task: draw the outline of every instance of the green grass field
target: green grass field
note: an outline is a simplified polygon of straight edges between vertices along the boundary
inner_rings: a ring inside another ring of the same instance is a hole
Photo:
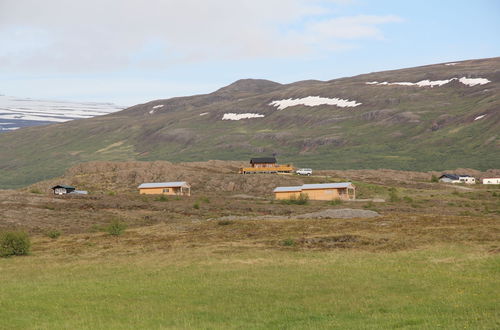
[[[32,328],[43,329],[124,329],[193,328],[210,329],[233,328],[256,329],[383,329],[392,328],[415,329],[494,329],[500,327],[498,292],[500,288],[500,260],[497,255],[483,252],[472,247],[459,247],[455,245],[442,245],[419,250],[377,253],[345,250],[325,251],[304,251],[292,249],[272,250],[208,251],[194,248],[141,254],[73,257],[41,254],[0,260],[0,329]]]

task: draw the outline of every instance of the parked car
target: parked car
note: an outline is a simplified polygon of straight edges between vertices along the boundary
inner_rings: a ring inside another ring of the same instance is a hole
[[[302,168],[300,169],[299,169],[295,172],[299,175],[305,175],[309,176],[312,175],[312,169],[308,168]]]

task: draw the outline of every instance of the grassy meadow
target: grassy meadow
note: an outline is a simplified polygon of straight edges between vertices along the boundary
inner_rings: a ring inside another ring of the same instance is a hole
[[[209,329],[232,328],[269,329],[319,329],[323,328],[356,329],[412,328],[417,329],[494,329],[500,326],[498,299],[500,260],[497,255],[485,253],[472,248],[444,245],[420,250],[378,253],[359,251],[299,251],[292,249],[275,250],[207,251],[203,249],[176,249],[163,253],[133,253],[129,255],[120,255],[71,257],[48,255],[36,255],[0,260],[2,283],[0,291],[0,327],[7,329],[27,328],[48,329],[66,328],[103,329],[146,328],[196,328]]]

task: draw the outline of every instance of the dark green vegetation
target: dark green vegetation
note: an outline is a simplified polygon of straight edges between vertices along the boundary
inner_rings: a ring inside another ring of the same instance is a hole
[[[27,233],[22,231],[8,231],[0,234],[0,257],[17,256],[22,255],[26,255],[29,253],[31,245],[29,237]]]
[[[232,160],[248,160],[250,156],[278,154],[279,161],[312,168],[345,169],[386,168],[412,170],[439,170],[468,167],[483,170],[498,167],[499,152],[500,58],[459,62],[451,67],[443,64],[369,74],[323,82],[319,81],[304,81],[286,85],[260,80],[240,80],[211,94],[152,101],[106,116],[41,127],[28,128],[0,134],[0,188],[17,187],[62,174],[65,169],[77,163],[95,160],[117,161],[144,160],[190,161],[211,159]],[[359,107],[343,108],[325,105],[313,107],[297,106],[279,110],[269,105],[270,101],[309,96],[334,97],[362,102]],[[491,83],[470,87],[454,81],[441,87],[387,86],[367,85],[368,81],[417,82],[425,79],[434,80],[449,79],[454,77],[487,78]],[[221,120],[224,113],[263,113],[264,118],[235,121]],[[479,120],[473,120],[482,115],[487,115]],[[154,109],[158,104],[164,107]]]
[[[300,193],[299,197],[292,196],[290,199],[282,200],[279,201],[283,204],[294,205],[304,205],[308,204],[309,200],[309,198],[307,194]]]
[[[127,227],[127,225],[121,221],[117,219],[115,219],[105,228],[107,232],[107,233],[113,236],[121,236]]]

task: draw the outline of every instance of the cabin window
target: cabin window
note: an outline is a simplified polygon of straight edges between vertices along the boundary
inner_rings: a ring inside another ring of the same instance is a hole
[[[165,193],[169,192],[169,188],[164,188],[163,191],[163,193]]]

